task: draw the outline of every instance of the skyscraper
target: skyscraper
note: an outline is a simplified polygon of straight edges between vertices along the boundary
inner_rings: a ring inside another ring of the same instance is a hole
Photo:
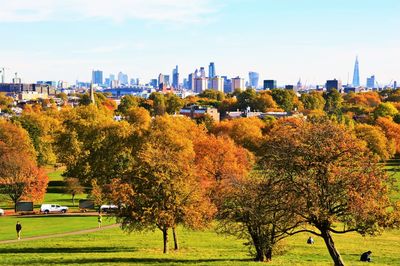
[[[103,71],[99,70],[92,70],[92,83],[100,85],[104,84],[103,83]]]
[[[359,87],[360,85],[359,68],[358,55],[356,58],[354,69],[353,80],[352,85],[355,87]]]
[[[215,77],[216,75],[215,69],[215,65],[214,62],[210,62],[209,67],[209,78],[211,79]]]
[[[224,92],[224,79],[218,76],[215,76],[215,77],[211,79],[211,86],[209,86],[209,88],[217,91]]]
[[[231,79],[232,83],[231,84],[231,92],[234,92],[236,89],[243,90],[245,89],[245,86],[244,79],[239,77],[239,76],[235,78],[233,78]]]
[[[118,77],[119,84],[122,86],[125,86],[129,84],[128,77],[128,75],[121,72],[119,72]]]
[[[366,84],[367,88],[375,88],[375,77],[373,74],[371,77],[367,78],[367,80]]]
[[[256,72],[249,72],[249,85],[251,88],[255,88],[255,90],[258,86],[259,80],[259,74]]]
[[[201,67],[200,70],[200,76],[201,78],[205,78],[206,77],[205,72],[205,71],[204,67]]]
[[[177,64],[175,69],[173,69],[173,76],[172,85],[174,88],[178,88],[179,86],[179,76],[178,67]]]

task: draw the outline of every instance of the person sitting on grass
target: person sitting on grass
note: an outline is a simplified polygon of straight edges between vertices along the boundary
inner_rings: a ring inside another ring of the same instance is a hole
[[[360,261],[367,262],[371,262],[372,260],[370,256],[372,252],[370,251],[368,251],[364,253],[361,255]]]
[[[310,236],[307,240],[307,244],[314,244],[314,239]]]

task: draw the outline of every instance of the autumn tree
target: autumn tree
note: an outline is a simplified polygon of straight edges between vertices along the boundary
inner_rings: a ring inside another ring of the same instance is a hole
[[[0,190],[2,194],[8,195],[14,204],[15,212],[16,210],[16,203],[23,199],[30,200],[37,202],[43,199],[47,187],[48,179],[44,172],[35,165],[35,162],[28,158],[23,161],[20,158],[27,155],[7,146],[2,142],[0,140]]]
[[[290,232],[297,227],[300,222],[287,211],[287,204],[294,201],[284,188],[284,184],[280,178],[275,178],[267,173],[254,175],[250,178],[238,180],[233,184],[231,190],[225,195],[223,203],[219,208],[217,217],[219,222],[218,231],[230,234],[247,240],[247,245],[252,248],[250,253],[254,253],[255,261],[271,261],[275,251],[279,242],[289,236],[288,232]]]
[[[193,124],[185,118],[174,118],[167,116],[160,116],[154,120],[135,158],[136,163],[130,172],[118,179],[114,179],[113,186],[113,198],[124,206],[117,214],[117,219],[122,225],[123,229],[128,231],[158,228],[163,233],[164,253],[168,252],[169,229],[174,229],[178,224],[183,224],[192,228],[201,228],[208,224],[213,216],[214,210],[200,188],[194,173],[194,154],[192,141],[185,136],[191,135],[189,131]],[[183,122],[189,125],[182,127]]]
[[[294,91],[290,90],[278,89],[273,89],[272,92],[272,96],[274,100],[278,105],[279,107],[283,109],[287,112],[291,112],[294,108],[298,108],[299,106],[298,107],[299,102],[297,96]]]
[[[69,177],[64,179],[65,185],[65,191],[66,193],[71,195],[72,198],[71,198],[73,206],[75,206],[75,196],[84,192],[84,188],[80,183],[79,179],[77,178]]]
[[[372,153],[378,156],[380,160],[386,160],[392,157],[396,152],[395,148],[395,144],[393,140],[389,141],[386,137],[383,131],[379,127],[366,124],[359,124],[355,126],[355,131],[357,138],[363,140],[367,143],[367,147],[369,148]]]
[[[121,113],[124,114],[126,114],[129,109],[133,107],[137,107],[141,104],[139,103],[143,100],[140,97],[132,95],[126,95],[122,97],[119,105],[117,110]]]
[[[229,120],[223,121],[213,127],[212,132],[217,135],[226,135],[233,139],[236,143],[253,152],[258,149],[260,143],[263,138],[263,129],[265,125],[261,119],[257,118],[239,118],[241,119]]]
[[[374,111],[374,116],[375,118],[382,117],[392,117],[397,114],[398,114],[398,111],[391,103],[387,102],[386,103],[382,103],[377,106]]]
[[[387,224],[390,214],[388,210],[390,203],[386,184],[387,176],[384,170],[371,155],[363,143],[344,127],[326,120],[313,123],[305,122],[298,125],[280,124],[270,132],[268,139],[262,147],[263,157],[261,161],[263,168],[272,172],[277,178],[281,178],[286,185],[286,189],[297,200],[289,204],[293,215],[313,228],[300,229],[291,233],[307,232],[323,238],[330,255],[335,265],[345,265],[335,245],[332,234],[342,234],[350,232],[357,232],[363,235],[379,233]]]
[[[400,125],[394,122],[389,118],[383,117],[379,117],[375,122],[376,125],[382,129],[386,136],[388,140],[394,142],[395,146],[396,153],[399,154],[400,152]]]

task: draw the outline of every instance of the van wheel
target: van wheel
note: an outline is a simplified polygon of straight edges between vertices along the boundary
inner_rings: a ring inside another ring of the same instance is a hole
[[[44,212],[45,214],[49,214],[49,210],[45,210]]]
[[[63,210],[60,212],[65,213],[66,213],[66,210]]]

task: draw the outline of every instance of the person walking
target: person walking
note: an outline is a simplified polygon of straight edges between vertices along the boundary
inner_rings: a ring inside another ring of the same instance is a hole
[[[102,224],[102,217],[101,213],[99,213],[98,218],[98,228],[101,228]]]
[[[20,240],[21,234],[22,226],[18,220],[16,224],[16,228],[17,236],[18,240]]]

